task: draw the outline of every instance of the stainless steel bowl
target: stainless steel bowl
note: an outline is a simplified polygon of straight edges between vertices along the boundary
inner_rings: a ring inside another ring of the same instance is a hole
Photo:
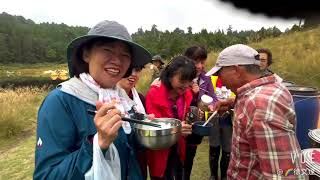
[[[144,125],[139,124],[135,124],[134,126],[135,136],[139,143],[146,147],[147,148],[155,150],[168,148],[173,145],[177,142],[181,134],[181,121],[177,119],[171,118],[157,118],[153,120],[150,122],[157,123],[163,123],[167,124],[168,127],[164,128],[166,129],[160,128],[156,128]]]

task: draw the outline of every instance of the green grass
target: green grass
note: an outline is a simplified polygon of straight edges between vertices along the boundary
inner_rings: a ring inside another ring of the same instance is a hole
[[[209,159],[209,146],[208,139],[206,138],[204,138],[201,144],[198,146],[196,155],[194,161],[193,167],[191,175],[191,179],[194,180],[208,180],[210,176]]]
[[[150,86],[151,82],[152,75],[152,71],[148,65],[142,70],[140,77],[140,78],[136,85],[137,91],[140,92],[145,95],[147,92]]]
[[[27,138],[23,141],[22,141],[16,146],[12,148],[4,153],[0,154],[0,180],[9,180],[7,179],[14,180],[22,179],[25,180],[32,179],[32,177],[34,166],[34,154],[35,140],[35,136],[30,136],[32,137]]]
[[[267,39],[258,44],[252,44],[253,47],[257,48],[266,47],[270,48],[273,53],[274,59],[274,64],[271,65],[271,69],[285,79],[295,82],[300,85],[318,87],[316,88],[320,89],[320,51],[320,28],[316,28],[310,30],[288,34],[274,39]]]
[[[61,80],[51,80],[51,76],[50,78],[51,73],[48,71],[63,70],[67,70],[67,65],[66,63],[62,64],[44,63],[38,63],[36,64],[0,64],[0,88],[10,88],[17,87],[32,86],[36,86],[40,87],[44,85],[50,85],[55,86],[60,83],[63,81]]]
[[[18,145],[3,153],[0,153],[0,180],[15,179],[32,179],[32,176],[34,168],[34,160],[35,136],[33,135],[25,139],[18,144]],[[201,145],[199,145],[195,159],[191,179],[204,180],[208,180],[210,173],[209,167],[208,156],[209,150],[208,152],[209,147],[207,139],[204,139]]]
[[[298,85],[315,87],[320,90],[320,50],[320,28],[316,28],[314,29],[282,35],[282,36],[275,38],[266,39],[261,42],[248,45],[254,48],[268,48],[272,51],[273,55],[273,63],[270,67],[270,69],[284,79],[284,80],[293,82]],[[218,52],[211,52],[208,57],[206,68],[208,71],[214,65],[218,55]]]
[[[12,75],[17,76],[36,77],[49,77],[49,75],[48,74],[44,74],[45,71],[52,70],[67,70],[67,64],[65,63],[61,64],[47,63],[24,64],[13,63],[11,64],[0,64],[0,77],[3,76],[8,76],[7,71],[12,72]]]

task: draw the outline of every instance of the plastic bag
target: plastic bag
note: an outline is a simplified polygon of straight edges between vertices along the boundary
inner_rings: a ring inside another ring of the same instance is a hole
[[[93,160],[92,167],[86,172],[85,176],[85,180],[101,180],[105,179],[112,180],[121,180],[121,173],[120,160],[118,152],[116,147],[112,142],[110,145],[104,156],[103,154],[98,143],[98,134],[95,134],[93,141]]]

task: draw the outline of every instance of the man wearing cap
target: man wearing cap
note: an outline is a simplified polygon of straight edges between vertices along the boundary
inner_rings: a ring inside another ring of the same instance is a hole
[[[156,55],[152,57],[152,65],[150,67],[151,70],[153,70],[152,79],[152,81],[157,78],[160,77],[160,72],[161,74],[162,67],[164,64],[162,57],[160,55]]]
[[[219,54],[216,64],[206,75],[217,74],[221,79],[222,83],[229,89],[236,93],[236,99],[234,103],[234,113],[231,158],[227,174],[229,179],[281,179],[285,178],[290,179],[305,179],[305,176],[291,176],[285,177],[284,173],[291,169],[298,170],[302,170],[303,166],[300,160],[292,162],[292,155],[296,155],[301,153],[300,146],[296,137],[295,128],[296,130],[296,117],[292,98],[288,90],[281,83],[277,81],[274,75],[264,76],[260,68],[259,55],[257,51],[247,45],[237,44],[226,48]],[[220,101],[215,109],[221,109],[225,105],[231,105],[228,103]]]

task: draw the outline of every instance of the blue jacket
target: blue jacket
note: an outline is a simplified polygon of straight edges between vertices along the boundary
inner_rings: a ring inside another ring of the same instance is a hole
[[[95,110],[95,106],[84,101],[75,96],[63,92],[59,89],[55,89],[46,97],[39,110],[38,115],[37,134],[36,138],[37,142],[35,153],[35,164],[34,179],[75,179],[79,180],[84,179],[84,175],[92,167],[93,149],[93,144],[87,139],[96,133],[96,129],[94,123],[92,114],[88,116],[87,109]],[[121,127],[114,143],[117,148],[120,157],[121,169],[121,176],[123,180],[125,179],[140,180],[142,176],[136,159],[134,143],[131,144],[132,135],[126,135]]]

